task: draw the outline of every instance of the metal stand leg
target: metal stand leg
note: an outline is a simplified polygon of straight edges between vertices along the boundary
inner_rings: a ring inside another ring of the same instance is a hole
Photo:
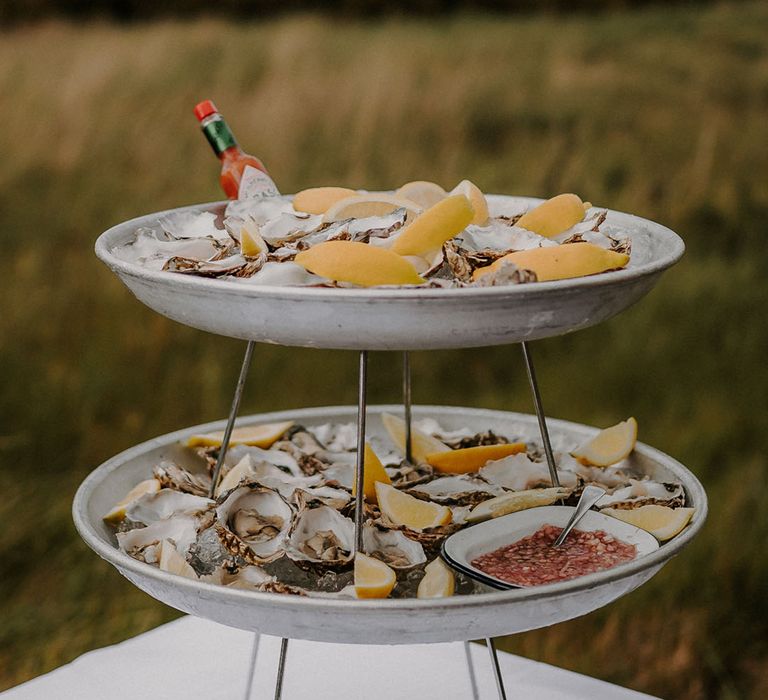
[[[281,643],[280,654],[275,689],[274,700],[281,700],[284,675],[288,644],[289,640],[286,638],[282,638]]]
[[[366,427],[367,395],[367,369],[368,351],[361,351],[359,361],[359,382],[358,405],[357,434],[357,452],[355,502],[355,553],[364,551],[362,541],[364,514],[364,494],[363,490],[364,478],[365,435]]]
[[[224,462],[229,445],[230,438],[239,409],[241,399],[245,383],[250,366],[255,345],[254,341],[248,341],[229,415],[217,461],[213,475],[209,495],[210,499],[214,497],[219,481],[221,469]]]
[[[479,700],[479,696],[476,679],[473,661],[472,659],[470,643],[466,640],[464,643],[464,647],[470,682],[472,693],[472,700]]]
[[[255,675],[256,665],[260,640],[260,633],[256,632],[254,638],[251,655],[248,678],[244,699],[245,700],[250,700],[252,692]]]
[[[532,358],[526,342],[522,340],[521,345],[527,371],[530,386],[532,394],[547,462],[553,486],[560,487],[556,466],[552,450],[544,412],[538,387]]]
[[[493,639],[491,638],[486,638],[486,643],[488,648],[492,663],[498,694],[499,700],[506,700],[506,694],[502,676]]]
[[[404,410],[405,432],[405,459],[408,464],[412,464],[412,442],[411,425],[412,421],[411,412],[412,403],[411,394],[411,376],[409,352],[404,350],[403,355],[403,398]]]

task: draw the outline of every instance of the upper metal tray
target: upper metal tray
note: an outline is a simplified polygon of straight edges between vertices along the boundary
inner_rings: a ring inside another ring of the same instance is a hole
[[[95,252],[121,279],[140,301],[159,313],[187,325],[221,335],[282,345],[338,349],[407,350],[492,346],[559,335],[600,323],[635,303],[653,287],[662,273],[682,256],[685,247],[678,235],[661,225],[629,214],[608,211],[607,227],[625,232],[632,238],[632,256],[626,269],[593,276],[504,287],[447,289],[391,288],[360,289],[253,286],[241,283],[151,270],[117,259],[111,251],[131,238],[137,228],[154,224],[166,211],[139,217],[110,228],[96,241]],[[541,200],[529,198],[488,195],[489,205],[523,208]],[[226,202],[187,206],[173,211],[222,211]]]
[[[178,442],[191,434],[224,429],[224,420],[167,434],[131,448],[98,467],[79,487],[73,506],[74,523],[87,544],[137,586],[155,598],[183,611],[231,626],[277,636],[331,642],[391,644],[429,643],[494,637],[544,627],[583,615],[625,595],[649,579],[696,535],[705,521],[707,510],[706,494],[696,477],[673,458],[639,442],[631,458],[632,467],[660,481],[679,481],[685,489],[688,505],[697,508],[691,524],[679,535],[653,552],[621,566],[568,581],[537,587],[430,600],[408,599],[363,600],[317,598],[240,590],[183,578],[131,558],[117,549],[114,535],[101,518],[133,486],[150,475],[152,466],[164,457],[185,459]],[[535,416],[482,409],[414,406],[414,417],[435,417],[446,430],[465,428],[493,431],[537,443],[539,431]],[[263,414],[241,419],[239,425],[292,419],[306,426],[356,420],[356,406],[318,408]],[[548,420],[554,448],[566,449],[595,434],[597,429],[560,420]],[[368,436],[385,436],[379,413],[403,410],[397,406],[369,407]]]

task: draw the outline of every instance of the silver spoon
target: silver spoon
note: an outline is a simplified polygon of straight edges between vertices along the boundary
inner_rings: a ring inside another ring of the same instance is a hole
[[[551,546],[556,547],[562,545],[568,535],[575,526],[589,510],[602,496],[606,494],[606,490],[594,485],[587,485],[584,489],[574,511],[572,516],[558,537]]]

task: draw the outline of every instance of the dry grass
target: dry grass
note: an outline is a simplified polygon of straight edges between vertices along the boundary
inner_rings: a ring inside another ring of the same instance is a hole
[[[761,550],[768,534],[768,494],[758,486],[765,480],[768,329],[760,312],[768,303],[764,245],[768,203],[768,10],[759,3],[694,10],[655,10],[578,19],[457,17],[449,20],[332,24],[310,16],[239,26],[205,21],[128,27],[50,25],[4,33],[0,41],[0,154],[0,242],[6,252],[0,284],[0,363],[4,378],[0,401],[0,620],[0,687],[12,685],[91,649],[146,629],[174,615],[126,583],[80,544],[69,519],[71,496],[85,474],[113,453],[152,435],[225,415],[241,345],[173,324],[140,307],[95,259],[90,249],[97,234],[113,223],[144,212],[218,197],[214,160],[195,127],[190,106],[203,97],[215,98],[245,146],[263,158],[286,192],[321,183],[378,188],[424,177],[449,187],[468,176],[487,191],[545,195],[573,189],[593,201],[658,219],[684,234],[689,255],[645,301],[607,324],[572,336],[536,343],[540,379],[550,414],[605,426],[634,413],[640,422],[642,439],[676,455],[702,477],[713,499],[710,523],[699,541],[642,589],[607,609],[574,622],[509,640],[512,647],[529,655],[671,698],[761,696],[768,666],[764,598],[768,577]],[[520,359],[514,348],[416,354],[414,365],[418,401],[530,410]],[[353,354],[261,347],[244,408],[251,411],[354,401]],[[372,360],[373,400],[396,400],[389,355]]]

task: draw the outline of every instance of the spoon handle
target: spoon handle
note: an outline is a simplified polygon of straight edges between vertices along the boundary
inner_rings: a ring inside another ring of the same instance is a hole
[[[555,547],[562,545],[568,535],[575,526],[592,506],[607,492],[605,490],[594,485],[587,485],[584,489],[574,511],[572,516],[565,527],[552,546]]]

